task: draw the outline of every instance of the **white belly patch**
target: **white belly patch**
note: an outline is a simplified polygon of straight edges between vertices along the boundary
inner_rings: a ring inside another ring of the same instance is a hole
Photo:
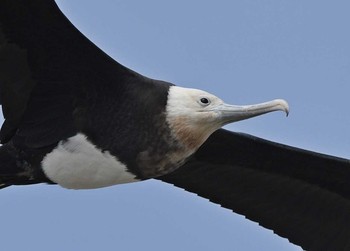
[[[119,184],[139,181],[133,174],[127,171],[127,167],[107,151],[103,152],[97,148],[90,142],[89,142],[84,134],[78,134],[70,138],[65,141],[61,141],[53,151],[45,156],[42,162],[42,167],[44,172],[49,179],[65,188],[74,189],[88,189],[99,188]]]

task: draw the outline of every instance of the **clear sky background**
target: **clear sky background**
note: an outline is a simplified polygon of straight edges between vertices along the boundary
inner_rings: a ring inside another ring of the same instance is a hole
[[[213,93],[232,104],[247,104],[265,101],[276,98],[284,98],[289,102],[291,110],[288,119],[281,113],[270,114],[228,126],[231,130],[245,132],[275,141],[324,153],[350,158],[350,133],[349,129],[350,85],[350,1],[296,0],[179,1],[133,0],[124,1],[58,0],[59,5],[72,22],[88,37],[117,61],[149,77],[166,80],[178,85],[203,89]],[[289,251],[301,249],[251,221],[198,197],[167,184],[152,180],[143,182],[90,191],[73,191],[54,186],[40,185],[8,188],[0,191],[0,249],[8,251],[17,250],[56,251],[85,250],[190,250]]]

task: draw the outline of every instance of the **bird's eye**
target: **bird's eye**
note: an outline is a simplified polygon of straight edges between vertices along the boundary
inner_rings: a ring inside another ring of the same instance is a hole
[[[204,98],[204,97],[200,99],[200,103],[203,105],[209,105],[210,104],[210,100],[208,98]]]

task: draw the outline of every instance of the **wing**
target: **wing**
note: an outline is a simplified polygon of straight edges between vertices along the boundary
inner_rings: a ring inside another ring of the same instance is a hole
[[[327,156],[271,142],[245,134],[234,133],[221,129],[212,135],[189,162],[178,170],[159,179],[199,195],[247,217],[265,227],[271,229],[279,235],[287,238],[292,242],[308,250],[350,250],[350,164],[349,160]]]
[[[46,146],[73,135],[76,131],[77,124],[81,122],[86,104],[83,100],[87,95],[91,95],[100,89],[104,87],[106,92],[107,86],[113,86],[113,91],[118,91],[116,86],[128,76],[136,74],[117,63],[82,35],[61,12],[53,0],[0,0],[0,97],[5,121],[1,129],[0,137],[1,143],[7,143],[14,135],[23,138],[25,145],[32,147],[41,147]]]

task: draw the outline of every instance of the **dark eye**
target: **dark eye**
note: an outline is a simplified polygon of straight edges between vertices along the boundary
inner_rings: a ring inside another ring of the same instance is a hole
[[[205,98],[201,98],[200,101],[201,104],[208,105],[210,103],[209,99]]]

